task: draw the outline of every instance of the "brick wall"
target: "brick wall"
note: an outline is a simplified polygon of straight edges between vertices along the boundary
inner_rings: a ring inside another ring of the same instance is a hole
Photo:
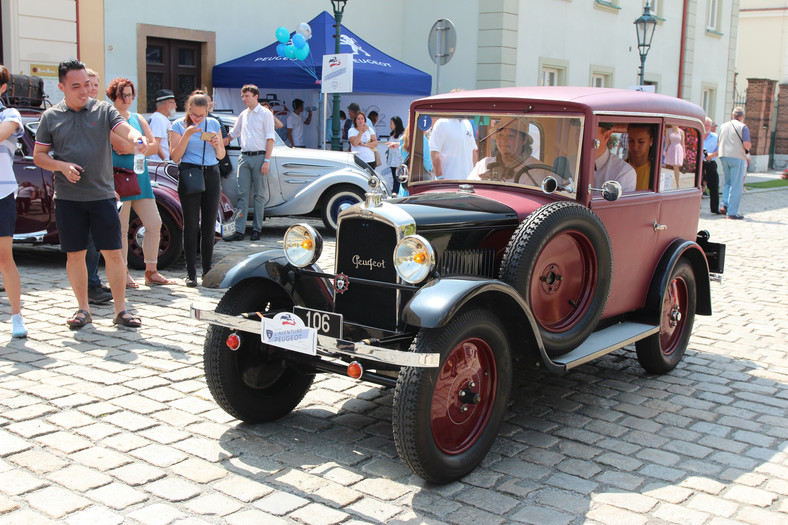
[[[750,131],[752,146],[751,155],[768,155],[772,128],[772,112],[774,104],[775,89],[777,82],[769,79],[748,78],[748,85],[744,120]]]
[[[780,84],[779,94],[778,98],[775,152],[776,155],[788,155],[788,83],[784,84]]]

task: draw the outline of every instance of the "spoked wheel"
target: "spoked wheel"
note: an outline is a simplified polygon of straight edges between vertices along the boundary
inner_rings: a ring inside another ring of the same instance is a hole
[[[665,373],[676,367],[683,357],[691,335],[696,309],[696,285],[694,273],[688,262],[681,260],[672,271],[670,280],[662,299],[660,317],[660,332],[636,343],[636,350],[639,362],[647,372],[659,374]]]
[[[232,330],[211,324],[208,330],[204,347],[204,366],[208,387],[216,402],[229,414],[248,423],[256,423],[276,420],[291,412],[303,398],[311,386],[314,376],[313,370],[286,360],[274,348],[262,343],[259,334],[239,333],[242,345],[234,352],[225,343]],[[284,295],[267,292],[265,287],[242,282],[231,288],[217,305],[216,312],[232,315],[260,311],[292,310],[292,301]]]
[[[472,310],[460,314],[441,329],[421,330],[412,348],[418,352],[441,352],[441,364],[439,368],[407,368],[400,373],[395,391],[392,418],[395,443],[400,457],[416,474],[429,481],[443,483],[458,479],[473,470],[482,460],[494,442],[503,417],[511,385],[511,356],[503,325],[497,317],[485,310]]]
[[[544,206],[531,213],[519,226],[510,240],[502,261],[500,276],[523,296],[534,314],[546,350],[550,356],[558,356],[578,346],[595,328],[603,312],[610,289],[612,272],[612,253],[607,233],[601,221],[592,211],[581,205],[569,202],[555,202]]]

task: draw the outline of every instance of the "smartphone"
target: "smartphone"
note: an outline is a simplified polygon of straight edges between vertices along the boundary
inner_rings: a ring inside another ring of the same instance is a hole
[[[202,132],[200,138],[202,140],[206,141],[210,141],[216,134],[217,133],[211,132]]]

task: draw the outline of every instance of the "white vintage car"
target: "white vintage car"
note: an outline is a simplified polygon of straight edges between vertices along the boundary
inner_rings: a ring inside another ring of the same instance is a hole
[[[272,217],[304,215],[320,216],[328,230],[336,231],[338,212],[352,205],[363,201],[369,187],[368,180],[375,172],[370,166],[351,153],[316,149],[290,148],[276,135],[269,173],[266,179],[268,186],[268,196],[265,206],[265,217]],[[238,193],[235,172],[222,180],[222,189],[233,205],[237,205]],[[227,147],[233,166],[237,167],[240,147],[237,140],[233,140]],[[217,113],[225,126],[232,127],[237,119],[236,115]],[[253,217],[252,203],[250,198],[248,216]],[[390,188],[383,187],[385,197],[390,196]],[[177,114],[173,119],[183,118],[183,114]]]

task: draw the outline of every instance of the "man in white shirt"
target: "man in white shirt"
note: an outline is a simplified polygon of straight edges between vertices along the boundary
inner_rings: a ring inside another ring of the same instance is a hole
[[[150,127],[157,144],[157,153],[149,156],[149,160],[162,161],[169,160],[169,133],[171,126],[170,117],[174,115],[176,110],[176,103],[173,91],[164,89],[156,92],[156,110],[152,115],[150,121]]]
[[[622,159],[610,153],[607,145],[613,132],[613,123],[599,123],[597,138],[595,142],[595,163],[594,188],[601,188],[604,181],[613,180],[619,182],[624,193],[635,191],[637,177],[634,168]]]
[[[300,99],[293,99],[293,112],[287,117],[287,128],[288,138],[291,147],[296,147],[305,148],[304,130],[304,126],[310,124],[312,116],[312,112],[308,110],[308,116],[304,120],[302,116],[304,109],[304,102]]]
[[[478,159],[478,149],[475,138],[473,128],[468,120],[450,119],[441,118],[435,122],[429,139],[430,153],[436,176],[440,179],[467,179]]]
[[[258,103],[259,91],[256,85],[249,84],[242,87],[242,100],[246,108],[239,116],[228,136],[224,140],[225,145],[238,137],[241,149],[241,155],[238,162],[237,175],[239,194],[237,208],[240,212],[236,225],[236,234],[224,240],[229,241],[243,240],[245,234],[249,199],[252,193],[254,197],[254,210],[253,229],[250,239],[254,241],[259,240],[264,216],[264,208],[267,197],[267,185],[264,179],[269,172],[271,155],[274,143],[274,117],[271,111]]]

